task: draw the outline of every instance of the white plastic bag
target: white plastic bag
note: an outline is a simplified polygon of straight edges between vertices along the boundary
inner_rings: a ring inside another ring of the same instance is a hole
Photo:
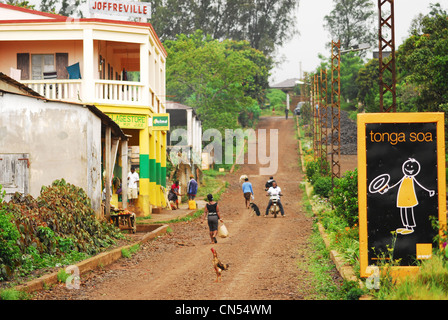
[[[218,236],[223,237],[221,238],[225,238],[228,237],[229,233],[225,225],[223,224],[222,223],[218,229]]]

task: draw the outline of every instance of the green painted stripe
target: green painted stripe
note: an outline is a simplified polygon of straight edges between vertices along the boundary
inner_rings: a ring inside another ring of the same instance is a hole
[[[166,174],[167,172],[166,167],[161,167],[161,185],[166,188]]]
[[[156,162],[156,181],[157,185],[161,185],[161,164],[158,162]]]
[[[156,160],[154,159],[149,159],[149,176],[150,182],[156,182]]]
[[[140,173],[139,175],[141,179],[148,179],[150,175],[149,160],[149,155],[142,154],[141,153],[139,157],[140,161]]]

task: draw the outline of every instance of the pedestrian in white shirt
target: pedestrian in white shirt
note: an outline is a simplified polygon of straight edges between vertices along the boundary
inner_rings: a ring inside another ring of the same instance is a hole
[[[128,175],[128,197],[130,205],[131,205],[135,206],[136,202],[136,200],[138,197],[138,190],[139,176],[137,172],[135,172],[135,168],[131,168],[131,172]]]

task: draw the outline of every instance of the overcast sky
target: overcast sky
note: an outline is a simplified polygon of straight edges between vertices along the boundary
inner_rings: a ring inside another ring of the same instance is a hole
[[[330,49],[325,49],[325,43],[331,41],[328,32],[323,28],[324,20],[324,16],[329,14],[334,6],[334,0],[300,0],[300,5],[297,15],[297,23],[300,34],[296,36],[283,47],[278,53],[287,60],[277,68],[273,72],[270,82],[272,84],[278,83],[291,78],[299,78],[300,66],[303,72],[312,72],[317,68],[320,62],[318,55],[320,53],[327,57],[330,57]],[[427,14],[431,3],[440,3],[444,9],[447,9],[446,0],[395,0],[394,4],[395,14],[395,34],[396,46],[398,46],[407,38],[410,25],[412,20],[420,13]],[[377,8],[377,0],[372,0]],[[379,23],[375,20],[375,28]],[[382,7],[388,9],[389,5]]]

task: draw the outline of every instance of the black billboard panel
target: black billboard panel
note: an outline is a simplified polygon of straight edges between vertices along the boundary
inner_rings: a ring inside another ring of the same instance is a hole
[[[446,206],[444,113],[389,113],[387,114],[363,114],[358,116],[358,175],[360,227],[360,244],[361,276],[369,275],[368,266],[380,266],[392,258],[404,271],[415,271],[417,260],[430,258],[434,242],[434,238],[439,232],[432,227],[431,219],[437,219],[446,226]]]

